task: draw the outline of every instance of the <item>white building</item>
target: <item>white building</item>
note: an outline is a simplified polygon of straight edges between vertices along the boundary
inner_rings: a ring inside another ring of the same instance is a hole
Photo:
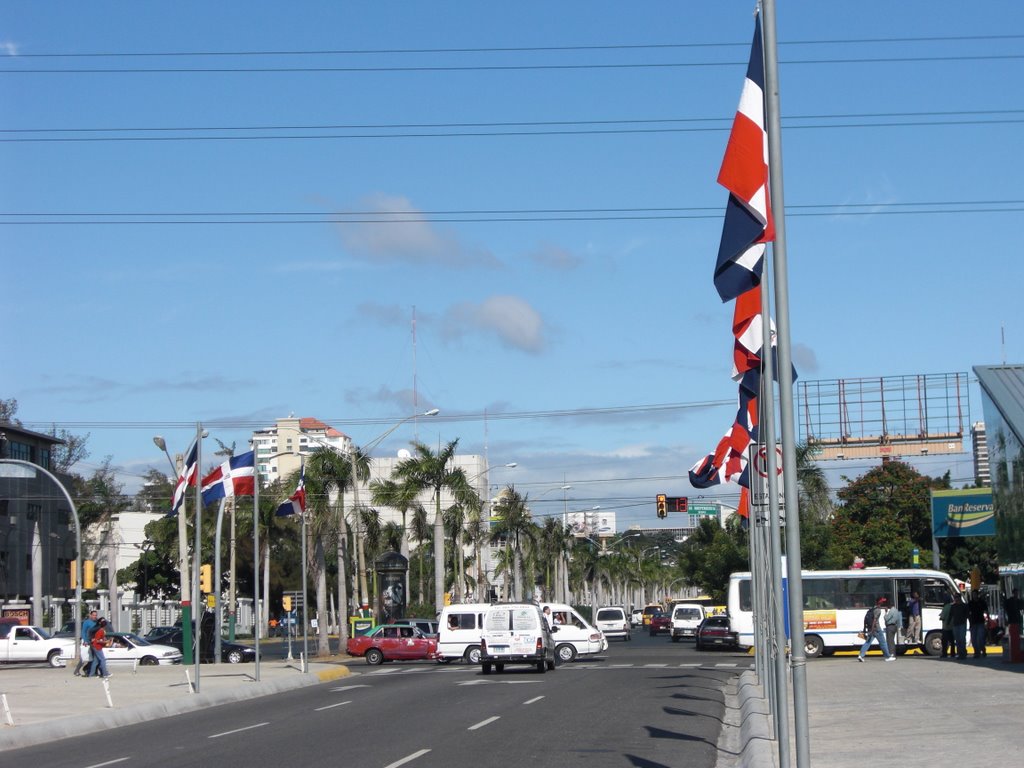
[[[254,432],[251,443],[256,453],[257,470],[263,484],[268,484],[299,470],[302,456],[307,456],[317,448],[326,446],[345,454],[351,452],[353,444],[351,438],[317,419],[309,417],[302,418],[290,417],[277,420],[274,426]]]

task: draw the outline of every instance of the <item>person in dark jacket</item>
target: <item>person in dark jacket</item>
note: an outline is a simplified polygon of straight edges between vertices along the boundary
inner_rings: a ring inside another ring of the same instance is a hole
[[[968,613],[970,624],[971,643],[974,658],[981,658],[987,656],[986,649],[987,619],[988,606],[983,594],[979,591],[973,591],[968,606]]]
[[[953,602],[950,609],[950,622],[952,629],[956,651],[957,658],[963,659],[967,658],[967,651],[966,647],[967,635],[967,625],[969,613],[968,607],[962,598],[958,596]]]

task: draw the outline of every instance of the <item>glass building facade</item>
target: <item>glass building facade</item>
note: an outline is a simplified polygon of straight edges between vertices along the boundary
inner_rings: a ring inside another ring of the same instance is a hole
[[[1001,572],[1017,582],[1024,577],[1024,365],[975,366],[981,388],[996,527],[996,542]]]

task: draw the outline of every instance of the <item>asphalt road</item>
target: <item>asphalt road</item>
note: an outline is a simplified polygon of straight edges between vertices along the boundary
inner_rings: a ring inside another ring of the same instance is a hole
[[[340,764],[370,768],[471,766],[475,768],[501,768],[526,762],[538,766],[679,766],[714,768],[724,708],[723,684],[750,666],[752,657],[730,652],[696,652],[690,640],[678,644],[638,632],[631,643],[616,641],[600,659],[579,660],[542,675],[528,667],[510,667],[502,674],[483,677],[478,666],[409,662],[372,667],[355,661],[352,676],[338,681],[55,743],[6,753],[4,763],[76,768],[95,766],[318,766]]]

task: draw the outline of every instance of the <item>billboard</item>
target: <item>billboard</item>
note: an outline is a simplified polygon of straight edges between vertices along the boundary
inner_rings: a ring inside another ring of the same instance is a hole
[[[994,536],[996,532],[991,488],[932,491],[931,498],[933,535],[937,538],[956,538],[974,536]]]
[[[616,513],[602,510],[597,511],[575,512],[568,513],[566,522],[573,536],[594,538],[615,536],[617,531],[616,518]]]

